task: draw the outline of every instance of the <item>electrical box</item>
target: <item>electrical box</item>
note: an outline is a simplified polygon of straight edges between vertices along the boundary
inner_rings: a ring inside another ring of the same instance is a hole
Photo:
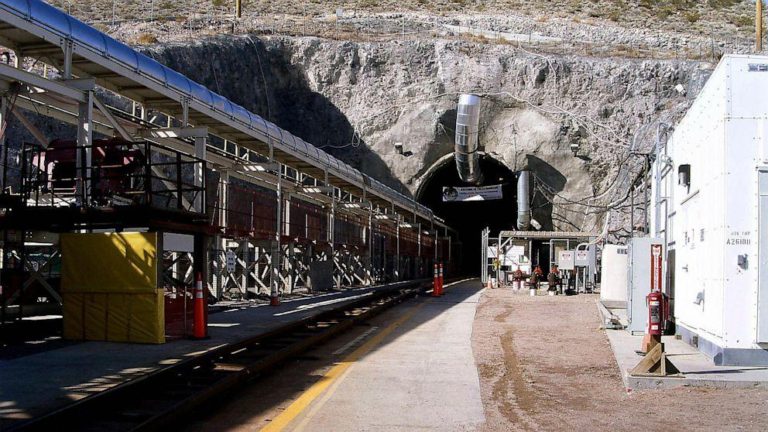
[[[559,251],[558,256],[558,261],[557,263],[560,270],[575,270],[575,251],[571,250],[567,250],[565,251]]]
[[[601,282],[600,296],[602,301],[623,302],[627,301],[628,287],[628,247],[620,245],[612,245],[608,244],[603,247],[602,253]]]
[[[628,272],[627,311],[629,325],[626,329],[632,333],[644,333],[647,322],[647,312],[646,297],[652,289],[657,287],[659,291],[664,292],[664,260],[663,239],[647,237],[635,237],[630,240],[627,250],[629,266]]]

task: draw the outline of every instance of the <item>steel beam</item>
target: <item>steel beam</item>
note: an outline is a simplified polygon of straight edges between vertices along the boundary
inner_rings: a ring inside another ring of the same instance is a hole
[[[86,98],[83,91],[72,87],[64,83],[47,79],[37,74],[18,69],[6,64],[0,62],[0,78],[10,81],[15,81],[20,82],[30,87],[40,89],[44,91],[61,95],[78,102],[85,102]]]
[[[77,158],[76,162],[78,185],[78,205],[87,206],[91,195],[92,158],[93,132],[93,92],[90,91],[85,93],[85,100],[79,104],[77,135]]]

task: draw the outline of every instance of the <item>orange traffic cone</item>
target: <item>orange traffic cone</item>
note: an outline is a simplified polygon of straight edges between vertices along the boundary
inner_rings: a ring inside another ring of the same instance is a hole
[[[439,265],[438,286],[439,284],[439,293],[441,296],[444,294],[443,275],[443,265],[441,262]]]
[[[434,265],[433,282],[433,286],[432,297],[436,297],[439,296],[439,276],[438,265],[436,262]]]
[[[273,285],[272,287],[272,291],[270,297],[270,306],[279,306],[280,304],[280,300],[278,287]]]
[[[206,308],[202,280],[202,276],[199,271],[196,276],[196,281],[194,303],[194,314],[193,337],[196,339],[203,339],[207,337]]]

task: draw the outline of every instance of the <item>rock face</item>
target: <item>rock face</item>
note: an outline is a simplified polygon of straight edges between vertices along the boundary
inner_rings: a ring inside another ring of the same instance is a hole
[[[426,174],[440,158],[452,152],[456,101],[460,93],[469,92],[483,95],[480,142],[487,154],[513,170],[532,169],[535,179],[535,193],[555,203],[551,211],[553,229],[601,230],[605,205],[620,201],[642,166],[642,158],[629,156],[630,151],[643,152],[653,147],[656,122],[672,123],[682,114],[705,81],[712,66],[696,62],[635,60],[536,55],[508,45],[493,45],[451,41],[363,43],[329,41],[313,38],[272,38],[238,37],[216,39],[189,45],[169,45],[153,49],[151,55],[314,144],[402,191],[416,194]],[[396,151],[395,143],[403,143],[403,155]]]

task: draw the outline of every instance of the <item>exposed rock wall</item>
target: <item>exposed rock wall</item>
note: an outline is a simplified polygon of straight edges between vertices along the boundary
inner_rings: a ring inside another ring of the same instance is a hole
[[[460,92],[472,92],[484,95],[480,142],[487,153],[514,170],[531,168],[538,178],[536,192],[554,201],[554,227],[560,229],[601,229],[602,205],[620,198],[641,167],[641,158],[627,157],[632,145],[635,151],[646,151],[653,143],[656,121],[672,122],[680,116],[706,80],[711,66],[703,63],[537,55],[509,46],[447,41],[364,43],[330,41],[313,38],[276,38],[237,37],[215,39],[188,45],[169,45],[153,49],[151,55],[298,135],[397,188],[415,193],[430,166],[452,150],[456,100]],[[394,151],[397,142],[404,143],[404,155]],[[574,156],[572,145],[580,147]]]

